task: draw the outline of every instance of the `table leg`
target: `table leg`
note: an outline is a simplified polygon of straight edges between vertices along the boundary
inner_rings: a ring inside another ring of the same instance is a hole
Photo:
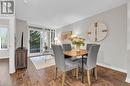
[[[82,83],[84,83],[84,66],[83,59],[83,55],[82,57]]]

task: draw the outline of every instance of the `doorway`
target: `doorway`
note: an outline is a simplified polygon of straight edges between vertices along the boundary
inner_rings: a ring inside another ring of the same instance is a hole
[[[29,52],[29,56],[34,56],[43,54],[42,53],[42,49],[43,45],[42,46],[43,42],[42,44],[43,40],[43,36],[42,38],[43,31],[38,29],[34,29],[30,28],[32,29],[29,28],[29,50],[28,48]]]

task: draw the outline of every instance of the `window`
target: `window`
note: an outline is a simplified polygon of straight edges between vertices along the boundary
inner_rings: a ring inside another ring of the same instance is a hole
[[[8,48],[7,44],[8,46],[8,28],[6,27],[1,27],[0,25],[0,50],[7,49]]]
[[[45,41],[47,44],[47,46],[51,47],[52,44],[55,44],[55,30],[49,29],[45,29]]]
[[[30,53],[36,53],[40,52],[40,40],[41,42],[40,38],[41,40],[41,35],[40,31],[38,31],[30,30]]]
[[[51,30],[51,44],[55,44],[55,30]]]
[[[45,42],[44,40],[45,44],[44,45],[46,44],[46,46],[50,47],[50,29],[45,29],[44,35],[45,39],[44,38]]]
[[[29,51],[30,55],[32,53],[40,53],[43,48],[42,47],[42,32],[43,34],[42,28],[34,26],[29,26]]]

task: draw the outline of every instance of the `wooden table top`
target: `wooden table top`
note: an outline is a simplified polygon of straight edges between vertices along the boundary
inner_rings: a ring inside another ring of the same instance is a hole
[[[73,57],[86,55],[88,52],[84,49],[80,49],[79,51],[75,50],[65,51],[64,52],[65,55],[72,56]]]

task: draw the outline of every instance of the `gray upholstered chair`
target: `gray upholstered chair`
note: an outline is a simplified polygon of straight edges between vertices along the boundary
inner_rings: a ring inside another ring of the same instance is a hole
[[[89,49],[92,45],[96,45],[98,44],[89,43],[88,45],[87,43],[86,50],[89,51]],[[87,55],[85,55],[83,59],[86,63],[87,57]]]
[[[62,85],[60,86],[64,86],[65,74],[65,72],[75,69],[76,69],[76,76],[78,79],[78,63],[77,62],[73,62],[73,61],[69,59],[65,59],[64,56],[63,50],[61,46],[62,45],[52,45],[52,48],[54,53],[56,65],[56,77],[57,75],[57,69],[63,72],[62,77]]]
[[[62,44],[63,50],[66,51],[72,50],[71,44]]]
[[[63,49],[64,51],[68,51],[72,50],[71,44],[62,44]],[[80,60],[80,58],[74,57],[69,56],[65,55],[65,58],[67,58],[71,59],[72,61],[76,61]],[[70,58],[70,57],[71,57],[72,58]]]
[[[98,44],[91,43],[87,44],[86,49],[88,52],[89,50],[89,49],[92,45],[96,45]]]
[[[96,80],[97,78],[97,73],[96,69],[97,57],[100,46],[99,44],[95,44],[93,45],[92,45],[89,47],[87,59],[86,61],[87,61],[85,65],[84,63],[84,69],[87,70],[87,74],[88,84],[91,85],[90,74],[90,70],[93,70]]]
[[[72,50],[71,44],[62,44],[62,47],[64,51],[68,51]],[[72,56],[69,56],[65,55],[65,58],[70,58]]]

